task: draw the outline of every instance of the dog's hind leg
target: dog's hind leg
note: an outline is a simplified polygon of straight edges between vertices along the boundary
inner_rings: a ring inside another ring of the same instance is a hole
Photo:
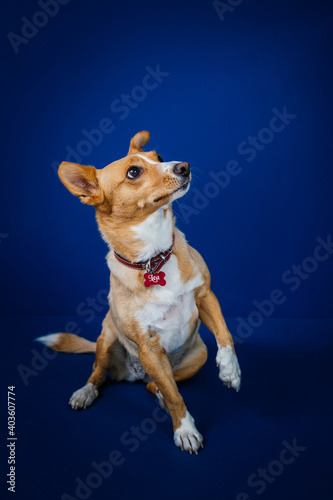
[[[73,409],[84,409],[91,405],[98,396],[98,389],[106,379],[106,376],[110,366],[113,346],[117,339],[112,332],[109,323],[108,318],[109,312],[103,322],[102,334],[97,338],[96,355],[93,367],[93,371],[86,384],[86,385],[74,392],[70,399],[69,403]]]
[[[203,366],[207,359],[207,350],[206,346],[198,334],[194,344],[178,366],[174,370],[173,374],[176,382],[179,382],[190,378],[194,376]]]

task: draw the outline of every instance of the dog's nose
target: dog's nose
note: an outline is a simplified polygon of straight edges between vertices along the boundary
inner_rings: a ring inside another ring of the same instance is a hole
[[[188,177],[190,173],[190,165],[186,162],[182,162],[175,165],[173,170],[175,174],[180,175],[184,177]]]

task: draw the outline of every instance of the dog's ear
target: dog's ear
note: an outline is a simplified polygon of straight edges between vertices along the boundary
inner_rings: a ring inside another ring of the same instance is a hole
[[[83,166],[78,164],[67,162],[62,162],[59,167],[58,173],[60,178],[63,183],[71,193],[79,197],[83,203],[84,203],[96,206],[102,203],[104,198],[103,191],[99,185],[97,177],[97,170],[91,166]]]
[[[150,133],[147,131],[141,131],[136,134],[131,140],[129,149],[128,154],[133,154],[137,152],[143,151],[143,146],[145,146],[148,142],[150,138]]]

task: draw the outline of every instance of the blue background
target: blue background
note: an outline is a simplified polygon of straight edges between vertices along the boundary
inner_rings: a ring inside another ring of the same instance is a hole
[[[49,332],[69,329],[69,321],[88,338],[96,338],[106,309],[103,293],[108,287],[109,275],[105,260],[107,249],[98,232],[92,208],[81,205],[58,180],[55,166],[86,139],[83,131],[96,129],[104,118],[111,119],[114,129],[82,156],[82,162],[100,168],[126,154],[131,136],[143,128],[152,132],[150,145],[166,160],[180,159],[191,163],[194,178],[191,192],[174,207],[179,228],[185,232],[189,243],[202,253],[211,271],[213,287],[234,334],[239,333],[240,316],[249,324],[255,301],[268,300],[274,288],[283,291],[284,302],[269,308],[269,318],[244,332],[237,345],[244,376],[243,389],[237,396],[222,389],[214,369],[215,342],[203,327],[202,332],[210,350],[210,359],[198,377],[184,384],[183,395],[207,440],[207,448],[197,457],[185,457],[172,445],[170,421],[165,423],[95,492],[93,498],[138,496],[149,499],[156,496],[180,498],[183,491],[198,499],[204,494],[233,499],[241,491],[258,496],[245,485],[249,475],[278,457],[283,441],[297,438],[308,449],[261,495],[267,499],[284,498],[302,498],[332,498],[328,482],[327,424],[331,415],[327,389],[330,368],[328,355],[331,349],[333,258],[321,262],[293,291],[281,276],[313,255],[319,237],[326,240],[332,231],[332,72],[331,68],[332,12],[331,2],[246,0],[225,13],[222,22],[211,1],[117,2],[71,0],[15,53],[7,36],[10,31],[21,35],[24,15],[30,20],[41,9],[35,1],[16,0],[6,4],[6,15],[1,17],[2,51],[5,62],[2,79],[0,238],[1,306],[5,386],[16,382],[21,445],[19,451],[18,498],[25,498],[27,490],[37,498],[58,498],[66,491],[72,494],[75,476],[86,477],[93,460],[99,461],[118,444],[121,433],[152,414],[152,400],[142,385],[107,386],[105,396],[88,413],[73,413],[65,405],[67,396],[84,383],[92,363],[92,357],[58,356],[24,383],[16,367],[33,365],[32,338]],[[274,134],[252,161],[239,150],[241,144],[268,127],[275,108],[282,112],[284,107],[296,117],[280,132]],[[137,91],[147,73],[147,66],[154,69],[158,66],[167,76],[127,113],[114,112],[115,100]],[[238,161],[240,172],[210,198],[206,196],[212,173],[224,172],[229,161]],[[87,303],[95,299],[95,312]],[[220,265],[213,264],[218,254]]]

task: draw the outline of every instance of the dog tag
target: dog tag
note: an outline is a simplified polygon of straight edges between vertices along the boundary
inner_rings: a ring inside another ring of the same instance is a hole
[[[165,277],[165,273],[163,272],[159,272],[155,274],[145,273],[144,275],[144,279],[145,279],[144,284],[147,288],[148,287],[155,285],[165,286],[166,284]]]

